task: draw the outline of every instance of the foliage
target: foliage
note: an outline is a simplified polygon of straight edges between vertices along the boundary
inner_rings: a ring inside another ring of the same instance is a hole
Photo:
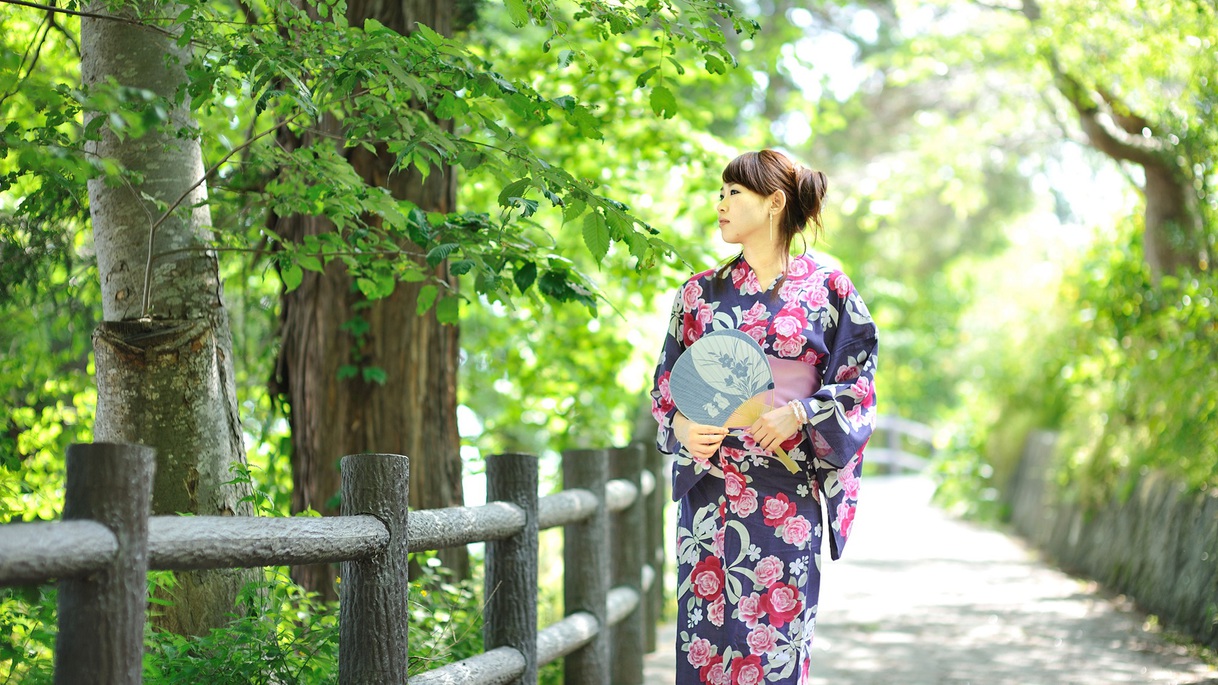
[[[50,683],[53,679],[53,654],[57,632],[55,625],[56,589],[52,586],[19,588],[0,588],[0,658],[0,685],[23,683]]]
[[[1188,488],[1205,489],[1218,483],[1214,417],[1215,278],[1212,266],[1152,283],[1142,252],[1142,200],[1111,210],[1097,222],[1099,238],[1088,252],[1071,251],[998,265],[1031,275],[1049,265],[1060,274],[1055,287],[1033,284],[1036,300],[1021,297],[1029,283],[998,281],[1006,306],[986,297],[987,341],[964,359],[980,371],[975,380],[961,379],[965,397],[953,423],[966,431],[942,468],[957,481],[945,481],[940,495],[978,509],[987,508],[982,492],[1000,490],[1011,477],[1027,432],[1035,427],[1060,431],[1058,481],[1065,496],[1091,507],[1129,495],[1141,476],[1159,470]],[[1210,261],[1218,244],[1218,195],[1214,190],[1218,140],[1213,116],[1218,98],[1211,75],[1218,61],[1213,49],[1218,13],[1205,3],[1177,2],[1116,6],[1084,0],[1058,0],[1026,5],[1037,9],[1031,24],[1015,14],[1001,30],[1032,38],[1036,50],[1028,66],[1043,74],[1059,68],[1104,101],[1125,126],[1139,121],[1145,142],[1175,156],[1192,185]],[[1066,101],[1052,92],[1041,102],[1069,135],[1081,136]],[[1085,198],[1070,199],[1067,187],[1054,190],[1057,215],[1063,223],[1083,223],[1075,211]],[[1134,184],[1141,181],[1138,167],[1119,169]],[[1016,317],[996,314],[1017,307]]]
[[[673,256],[671,244],[620,197],[629,186],[588,161],[606,156],[605,133],[615,133],[621,122],[676,121],[675,77],[687,73],[721,74],[733,62],[716,17],[737,33],[756,29],[727,6],[702,0],[657,0],[630,7],[593,2],[509,2],[508,11],[481,11],[501,32],[542,36],[515,54],[482,51],[470,34],[448,39],[423,26],[405,37],[375,23],[347,26],[342,3],[320,3],[308,12],[291,3],[184,3],[171,19],[159,16],[156,3],[135,19],[159,30],[177,31],[193,52],[186,93],[199,127],[176,132],[199,137],[204,146],[212,217],[233,313],[240,402],[252,452],[268,459],[268,472],[284,473],[269,455],[286,455],[283,423],[274,418],[276,391],[260,384],[273,360],[275,329],[272,268],[287,289],[298,286],[304,272],[342,261],[369,299],[387,295],[398,281],[427,281],[417,304],[419,314],[433,307],[449,324],[500,302],[512,310],[520,298],[527,313],[560,307],[571,322],[623,302],[605,299],[604,281],[588,274],[607,268],[611,288],[619,278],[650,285],[640,273]],[[78,86],[77,18],[4,5],[6,32],[0,57],[16,68],[4,72],[0,172],[4,179],[0,244],[5,253],[0,304],[5,310],[48,298],[48,270],[58,262],[75,275],[59,297],[82,299],[70,341],[33,335],[4,359],[18,368],[19,352],[38,359],[46,349],[69,343],[77,361],[88,356],[84,332],[95,326],[93,262],[85,233],[64,230],[87,225],[86,179],[102,176],[137,187],[141,181],[87,151],[104,127],[124,137],[169,125],[170,99],[107,82],[89,91]],[[389,151],[400,170],[411,166],[425,175],[439,163],[458,165],[469,180],[462,183],[461,212],[430,215],[355,176],[344,156],[355,147]],[[335,230],[286,244],[266,220],[272,213],[324,214]],[[22,367],[2,384],[13,407],[38,404],[32,392],[63,370]],[[44,421],[12,423],[0,438],[8,466],[27,457],[12,436],[58,430],[49,414]],[[600,378],[576,378],[578,385],[598,388],[594,402],[624,405],[602,367]],[[588,433],[600,433],[629,413],[619,408],[603,414],[586,410],[569,418],[592,417]],[[442,259],[463,279],[459,293],[429,274]],[[548,92],[536,78],[539,62],[561,75]],[[281,128],[311,143],[290,150],[277,142]],[[48,393],[47,402],[69,403],[87,417],[89,406],[61,393]],[[67,438],[35,453],[51,464],[62,454]],[[616,105],[624,91],[637,107],[625,116]],[[111,3],[106,11],[127,12],[131,4]],[[637,167],[637,159],[623,157],[618,169]],[[628,60],[616,54],[623,42],[631,45]],[[653,128],[652,140],[665,141],[661,128]],[[162,216],[184,208],[163,204]],[[656,148],[655,160],[676,145]]]
[[[552,235],[556,248],[569,257],[575,270],[595,280],[602,298],[598,319],[590,320],[584,308],[574,303],[545,307],[540,301],[492,302],[462,310],[462,346],[467,355],[461,376],[461,401],[480,418],[483,431],[473,442],[481,452],[518,451],[550,453],[573,447],[600,447],[627,442],[652,370],[660,318],[651,325],[657,312],[666,315],[678,278],[719,260],[722,247],[709,240],[719,171],[731,153],[708,138],[701,125],[710,110],[688,97],[689,85],[721,83],[736,77],[734,70],[718,75],[689,67],[697,55],[653,31],[619,35],[613,43],[596,40],[594,24],[572,25],[562,44],[579,47],[579,59],[548,71],[535,87],[557,99],[573,93],[597,104],[599,128],[606,142],[566,137],[561,130],[512,117],[508,126],[548,159],[580,177],[595,179],[659,230],[681,258],[667,258],[663,268],[639,272],[619,257],[624,250],[613,244],[601,262],[580,247],[588,233],[561,230],[561,216],[539,213],[533,218]],[[506,15],[485,12],[468,36],[471,49],[495,64],[506,78],[535,79],[539,64],[549,64],[559,43],[547,52],[543,27],[516,27]],[[495,178],[475,170],[464,173],[458,204],[475,207],[494,201]],[[662,77],[682,105],[669,119],[653,117],[649,97],[637,82]],[[473,284],[463,280],[462,291],[474,291]],[[719,102],[715,109],[730,109],[730,103]],[[660,42],[668,56],[661,59]]]
[[[338,626],[336,605],[321,602],[316,596],[291,583],[284,570],[268,569],[265,580],[243,587],[238,599],[237,612],[228,624],[200,637],[181,636],[149,625],[143,667],[143,682],[150,683],[212,682],[236,685],[247,683],[316,683],[337,681],[337,644]],[[151,584],[172,582],[172,575],[165,573],[150,574]]]
[[[1145,120],[1191,172],[1212,258],[1218,230],[1215,11],[1206,2],[1108,3],[1092,0],[1042,0],[1036,24],[996,3],[927,0],[746,3],[716,30],[717,2],[511,1],[485,5],[472,29],[453,38],[344,25],[341,4],[319,3],[320,21],[278,2],[185,4],[181,22],[194,49],[190,96],[212,175],[207,179],[234,325],[239,392],[253,471],[267,510],[287,511],[287,428],[263,383],[273,362],[277,276],[291,289],[306,271],[344,262],[368,297],[383,295],[396,280],[427,280],[430,264],[446,258],[462,279],[458,292],[433,281],[420,304],[462,324],[461,399],[481,420],[480,450],[542,452],[625,441],[676,283],[731,250],[714,240],[712,197],[722,163],[739,149],[775,144],[830,175],[824,250],[842,262],[864,294],[882,330],[881,390],[886,411],[948,426],[939,495],[974,515],[1001,516],[1002,496],[1028,429],[1062,430],[1061,483],[1088,504],[1126,492],[1145,469],[1162,469],[1195,488],[1215,486],[1215,282],[1212,270],[1152,285],[1141,267],[1134,169],[1088,154],[1073,111],[1054,91],[1048,53],[1090,89],[1106,92]],[[87,350],[97,300],[85,221],[84,179],[122,172],[81,152],[89,136],[85,113],[114,113],[102,123],[130,134],[161,123],[157,99],[111,86],[87,94],[77,87],[74,20],[3,6],[0,63],[0,305],[9,324],[0,335],[0,401],[14,408],[0,436],[0,517],[52,518],[63,448],[92,425]],[[427,215],[354,177],[341,155],[356,146],[390,149],[402,167],[460,166],[459,213]],[[265,222],[270,210],[327,215],[337,228],[311,241],[287,245]],[[476,588],[458,589],[447,614],[477,620]],[[454,621],[411,637],[441,653],[451,639]],[[314,143],[290,151],[275,144],[279,126]]]
[[[292,583],[285,568],[267,568],[263,581],[247,585],[240,594],[237,610],[228,624],[204,636],[188,637],[160,630],[149,624],[145,642],[142,682],[173,684],[202,681],[216,684],[287,683],[306,685],[337,682],[338,654],[338,603],[320,601],[317,596]],[[482,653],[480,580],[452,581],[432,552],[410,555],[420,575],[411,582],[409,635],[411,675]],[[50,683],[53,679],[52,669],[56,635],[56,595],[53,585],[33,588],[0,590],[0,625],[4,625],[4,639],[0,641],[0,683]],[[150,591],[158,584],[173,583],[173,576],[165,572],[150,573]],[[558,682],[551,667],[548,682]]]
[[[1212,272],[1165,278],[1156,288],[1151,283],[1135,239],[1129,247],[1091,255],[1081,264],[1064,297],[1075,317],[1059,358],[1061,382],[1057,390],[1068,395],[1068,409],[1061,419],[1063,481],[1084,504],[1099,505],[1114,496],[1128,497],[1140,476],[1158,470],[1192,490],[1218,487],[1218,399],[1212,389],[1218,386],[1218,276]]]
[[[286,1],[252,7],[248,22],[235,22],[230,6],[188,2],[170,23],[151,14],[135,20],[173,32],[193,48],[187,91],[171,97],[187,97],[198,118],[228,119],[228,129],[246,127],[250,133],[238,143],[221,133],[222,151],[209,171],[220,188],[240,195],[242,225],[230,227],[218,219],[224,248],[247,249],[261,242],[278,249],[278,268],[287,290],[298,286],[303,270],[321,271],[332,260],[344,263],[367,298],[387,296],[396,281],[427,281],[430,267],[447,258],[454,274],[470,274],[476,292],[500,301],[515,295],[595,306],[595,286],[572,268],[531,219],[545,202],[562,210],[563,222],[579,229],[593,258],[600,263],[614,243],[621,243],[641,269],[672,250],[655,229],[631,213],[627,205],[598,193],[596,180],[580,178],[536,154],[509,124],[558,127],[565,138],[600,140],[600,121],[592,109],[573,94],[546,97],[525,80],[507,79],[459,40],[446,38],[420,24],[405,37],[371,20],[359,28],[345,24],[342,4],[316,6],[320,18]],[[719,26],[710,19],[731,9],[705,0],[655,1],[632,8],[577,2],[569,19],[542,3],[510,3],[514,23],[538,22],[562,42],[573,24],[592,23],[594,39],[608,42],[632,31],[648,31],[664,37],[656,58],[681,70],[675,45],[689,43],[711,70],[722,71],[726,55]],[[124,137],[169,124],[170,99],[106,83],[89,92],[55,82],[36,111],[56,115],[45,123],[9,126],[5,143],[16,150],[43,150],[48,135],[73,158],[90,159],[82,147],[106,128]],[[386,151],[397,158],[396,169],[415,168],[425,177],[439,163],[484,171],[500,186],[491,210],[430,215],[356,176],[342,152],[355,147]],[[327,216],[336,229],[289,245],[262,221],[268,212]],[[423,312],[435,305],[443,321],[456,322],[458,295],[437,281],[426,286],[417,307]],[[672,117],[674,106],[658,65],[636,83],[650,88],[654,111]],[[35,186],[63,173],[43,161],[27,166],[9,163],[9,177]],[[275,144],[275,132],[284,127],[297,135],[316,133],[312,143],[291,149]],[[562,67],[589,59],[583,50],[564,49],[556,57]],[[28,194],[21,205],[36,207],[41,198]],[[208,130],[178,132],[208,137]],[[329,121],[344,122],[339,131]]]
[[[409,625],[410,657],[410,674],[416,674],[479,654],[483,651],[482,634],[482,616],[483,600],[480,574],[473,579],[455,580],[448,569],[444,568],[435,552],[411,553],[412,567],[420,570],[420,575],[411,581],[411,612]]]
[[[97,171],[90,157],[69,154],[78,104],[66,96],[66,85],[80,80],[75,65],[59,57],[74,52],[74,43],[53,15],[33,15],[5,5],[0,6],[0,96],[0,309],[6,321],[0,333],[0,521],[54,518],[61,507],[62,460],[68,444],[86,439],[91,432],[94,397],[87,355],[99,291],[95,278],[89,278],[88,238],[81,231],[83,180]],[[32,169],[43,169],[44,175],[28,173]]]

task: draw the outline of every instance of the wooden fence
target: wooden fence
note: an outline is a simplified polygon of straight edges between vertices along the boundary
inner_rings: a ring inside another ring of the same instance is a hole
[[[563,492],[539,498],[537,457],[524,454],[493,455],[487,459],[487,505],[408,512],[408,458],[400,455],[362,454],[342,458],[342,515],[318,518],[149,516],[155,456],[151,448],[121,444],[78,444],[68,448],[65,504],[62,521],[0,525],[0,586],[59,581],[55,683],[122,685],[140,683],[149,570],[192,570],[340,562],[339,633],[339,683],[346,685],[407,682],[408,553],[486,541],[484,653],[410,678],[411,685],[536,683],[539,667],[564,656],[565,683],[584,685],[641,684],[643,653],[654,649],[665,559],[662,515],[666,481],[659,453],[637,444],[621,449],[579,450],[563,454]],[[564,526],[564,619],[537,630],[538,530]]]
[[[866,459],[868,463],[881,466],[886,473],[895,473],[903,470],[914,471],[921,471],[933,460],[936,450],[934,430],[931,426],[919,422],[893,415],[882,415],[878,417],[876,426],[877,436],[873,438],[866,449]],[[921,454],[910,451],[906,448],[907,443],[914,443]]]

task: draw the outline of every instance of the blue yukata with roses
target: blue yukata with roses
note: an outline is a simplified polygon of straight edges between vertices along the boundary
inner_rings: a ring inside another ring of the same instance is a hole
[[[792,258],[785,273],[763,285],[741,255],[724,267],[694,275],[679,289],[651,393],[660,449],[675,456],[672,498],[679,502],[677,537],[678,571],[677,685],[719,685],[802,684],[810,682],[811,644],[818,605],[822,537],[828,537],[833,560],[840,556],[851,530],[857,504],[864,448],[876,419],[874,380],[878,334],[867,308],[846,275],[805,255]],[[685,349],[707,332],[731,328],[747,333],[763,347],[775,376],[774,407],[793,399],[803,402],[809,422],[782,445],[799,469],[794,474],[744,433],[747,426],[734,427],[711,460],[695,460],[676,439],[671,424],[676,411],[668,386],[672,366]]]

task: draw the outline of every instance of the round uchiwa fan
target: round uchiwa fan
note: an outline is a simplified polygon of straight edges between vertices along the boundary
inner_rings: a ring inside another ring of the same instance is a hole
[[[671,396],[678,409],[689,419],[700,424],[728,427],[750,425],[772,407],[773,375],[763,350],[752,337],[736,329],[723,329],[708,333],[695,342],[675,362],[669,381]],[[780,447],[776,452],[780,461],[794,474],[798,467]]]

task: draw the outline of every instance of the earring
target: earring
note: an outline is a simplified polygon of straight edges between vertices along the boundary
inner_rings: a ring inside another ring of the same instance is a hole
[[[771,212],[769,215],[769,231],[770,241],[773,242],[773,226],[774,214]]]

